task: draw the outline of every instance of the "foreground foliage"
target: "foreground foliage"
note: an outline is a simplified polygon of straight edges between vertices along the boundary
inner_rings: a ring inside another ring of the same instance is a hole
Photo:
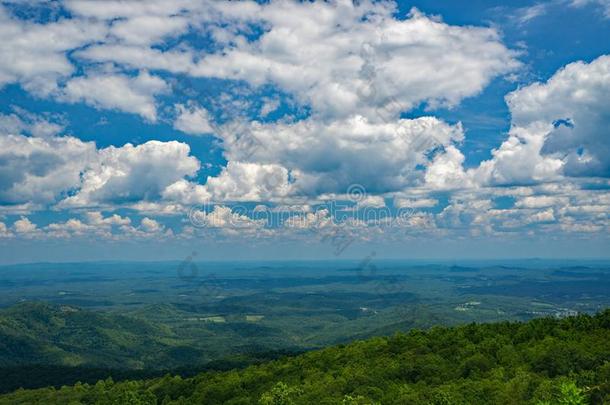
[[[610,403],[610,309],[595,316],[582,315],[561,320],[546,318],[520,323],[473,324],[449,328],[436,327],[427,331],[415,330],[385,338],[375,338],[286,358],[239,370],[224,372],[206,372],[191,378],[171,376],[141,381],[113,382],[110,378],[92,385],[82,384],[58,389],[20,390],[0,398],[0,404],[309,404],[538,404],[597,404]]]

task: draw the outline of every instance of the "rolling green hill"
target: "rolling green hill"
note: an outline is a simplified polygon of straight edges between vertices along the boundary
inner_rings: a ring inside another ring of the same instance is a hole
[[[92,367],[118,369],[141,369],[166,370],[181,367],[201,366],[210,362],[249,352],[268,352],[273,350],[274,336],[262,336],[257,341],[243,338],[258,332],[258,324],[242,322],[223,323],[205,322],[175,322],[186,315],[169,305],[151,306],[137,313],[122,315],[114,311],[101,312],[81,309],[77,307],[37,302],[24,302],[0,311],[0,368],[39,365],[51,365],[67,367]],[[288,344],[277,337],[277,349],[287,349]],[[154,312],[155,316],[138,313],[145,312]],[[155,319],[163,314],[163,319]]]
[[[115,383],[111,380],[101,381],[93,385],[81,384],[57,389],[22,390],[0,397],[0,404],[313,404],[600,404],[610,402],[610,309],[594,316],[584,315],[564,319],[542,318],[523,323],[472,324],[448,328],[436,327],[427,331],[415,330],[383,338],[374,338],[285,358],[238,370],[223,372],[206,372],[190,378],[168,376],[146,380]]]
[[[160,337],[171,337],[171,332],[168,328],[139,319],[113,314],[98,313],[91,311],[85,311],[69,306],[58,306],[28,301],[0,311],[0,365],[4,367],[31,364],[55,364],[69,366],[75,366],[85,364],[93,364],[111,367],[129,367],[138,368],[155,359],[164,348]],[[132,360],[126,364],[125,359],[131,355]]]
[[[185,316],[170,305],[154,305],[134,313],[123,315],[108,311],[102,312],[87,310],[72,306],[35,302],[25,302],[0,310],[0,393],[9,392],[19,387],[34,388],[72,384],[78,381],[92,382],[109,377],[120,380],[130,378],[142,378],[162,375],[170,370],[181,375],[193,375],[202,370],[225,370],[262,362],[299,350],[272,350],[257,346],[247,351],[238,335],[250,332],[239,328],[239,323],[230,331],[210,327],[186,328],[156,319],[160,317],[164,320],[179,318]],[[231,340],[230,344],[222,344],[223,339]]]

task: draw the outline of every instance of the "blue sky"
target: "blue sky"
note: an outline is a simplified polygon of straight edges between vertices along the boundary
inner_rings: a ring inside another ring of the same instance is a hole
[[[610,203],[610,108],[607,102],[610,84],[610,5],[607,0],[500,1],[444,2],[221,2],[170,0],[149,1],[2,1],[0,5],[0,262],[124,259],[137,260],[180,259],[194,251],[203,259],[355,258],[374,251],[379,258],[426,258],[607,257]]]

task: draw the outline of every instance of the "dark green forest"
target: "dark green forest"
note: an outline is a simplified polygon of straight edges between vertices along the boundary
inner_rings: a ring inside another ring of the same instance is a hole
[[[525,322],[508,322],[442,327],[398,333],[390,337],[378,337],[279,359],[241,369],[229,371],[207,371],[190,378],[168,375],[157,378],[116,382],[107,378],[96,383],[32,390],[20,390],[0,397],[1,404],[333,404],[610,404],[610,309],[595,315],[581,315],[564,319],[540,318]]]

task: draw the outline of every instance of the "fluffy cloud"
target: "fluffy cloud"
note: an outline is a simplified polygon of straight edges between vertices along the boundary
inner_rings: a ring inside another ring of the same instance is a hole
[[[81,0],[64,3],[73,16],[60,22],[77,25],[87,20],[100,29],[101,38],[88,38],[92,46],[80,46],[74,56],[106,64],[81,76],[69,78],[54,94],[62,100],[135,113],[150,121],[157,120],[155,97],[169,89],[163,80],[146,72],[150,68],[223,79],[243,80],[255,86],[271,82],[312,109],[312,116],[304,121],[269,124],[251,123],[246,135],[238,132],[220,134],[229,164],[219,176],[210,178],[204,188],[177,178],[162,191],[170,199],[200,200],[209,195],[219,199],[263,199],[292,193],[307,195],[342,192],[353,183],[361,184],[371,193],[394,191],[423,182],[437,188],[452,188],[465,181],[463,173],[446,175],[461,165],[462,156],[452,143],[463,138],[461,127],[448,125],[429,116],[411,120],[399,119],[399,114],[426,102],[430,108],[457,105],[463,98],[478,94],[490,80],[518,68],[516,54],[505,47],[494,28],[452,26],[413,10],[406,19],[396,19],[394,3],[340,1],[335,3],[277,2],[266,4],[165,1],[140,2],[124,1],[97,2]],[[194,103],[177,105],[178,115],[173,126],[191,135],[213,131],[207,111]],[[200,30],[214,39],[211,50],[199,51],[185,46],[151,47],[191,29]],[[109,170],[93,167],[85,173],[82,189],[67,199],[65,204],[90,204],[88,194],[96,193],[104,200],[98,184]],[[137,77],[120,73],[120,63],[141,69]],[[265,105],[260,113],[263,117],[279,105],[276,101]],[[261,36],[244,36],[254,26],[263,28]],[[123,192],[127,200],[143,194]],[[114,63],[119,65],[109,72],[104,72]],[[285,17],[299,14],[299,19]]]
[[[81,173],[96,157],[95,145],[90,142],[83,142],[76,138],[66,137],[37,138],[19,135],[0,135],[0,201],[4,204],[14,204],[30,202],[45,204],[53,203],[70,191],[78,187],[81,181]]]
[[[71,18],[61,18],[57,21],[41,24],[11,16],[8,9],[0,4],[0,52],[3,56],[0,66],[0,87],[9,83],[20,83],[27,90],[42,96],[52,96],[62,101],[75,102],[84,102],[99,108],[108,108],[138,114],[150,121],[156,121],[155,96],[165,93],[168,88],[164,81],[143,71],[134,77],[123,74],[91,73],[84,76],[72,76],[77,70],[68,57],[69,52],[81,49],[87,49],[87,45],[103,43],[109,46],[133,46],[134,50],[143,49],[158,42],[169,35],[178,35],[188,28],[188,20],[179,16],[152,15],[147,13],[134,15],[127,19],[119,18],[111,23],[86,17],[86,8],[96,5],[67,2],[66,7],[75,11]],[[128,9],[117,3],[117,8],[126,13]],[[152,8],[144,8],[150,12],[156,11]]]
[[[445,146],[450,153],[454,150],[450,145],[463,139],[462,125],[450,125],[432,117],[423,117],[416,119],[402,119],[388,123],[375,123],[362,116],[355,116],[347,119],[326,124],[317,120],[304,120],[292,123],[276,123],[266,124],[253,122],[242,132],[222,132],[226,156],[230,162],[226,170],[217,178],[208,179],[211,188],[221,188],[224,181],[228,182],[226,187],[233,190],[239,189],[250,190],[255,185],[239,185],[230,173],[238,168],[250,168],[249,173],[241,169],[238,175],[243,179],[254,178],[251,170],[262,165],[276,165],[276,172],[289,170],[293,180],[290,186],[290,193],[313,196],[325,193],[345,193],[350,185],[359,184],[370,193],[379,193],[396,191],[423,180],[423,172],[417,168],[421,165],[426,166],[430,163],[430,152]],[[282,180],[279,185],[283,194],[286,190],[286,182]],[[252,162],[250,167],[238,162]],[[259,193],[251,196],[264,196]]]
[[[359,201],[357,201],[357,206],[360,207],[381,208],[386,206],[384,198],[380,196],[371,195],[367,195]]]
[[[303,230],[316,229],[323,229],[333,227],[335,225],[328,209],[321,209],[314,212],[309,212],[289,217],[284,223],[284,227],[291,229],[299,229]]]
[[[437,155],[427,168],[425,176],[425,181],[427,185],[435,189],[460,188],[465,188],[471,186],[471,181],[463,169],[464,155],[453,145],[449,145],[445,148],[445,152]]]
[[[193,65],[196,55],[184,49],[182,45],[161,51],[154,45],[163,45],[166,39],[178,37],[188,32],[191,25],[196,25],[211,18],[208,11],[211,7],[210,3],[175,0],[151,0],[144,3],[137,0],[119,1],[111,0],[101,3],[96,0],[68,0],[63,3],[72,15],[71,21],[94,22],[104,28],[104,39],[97,41],[91,41],[88,47],[75,49],[74,55],[89,61],[108,62],[141,69],[159,69],[184,73]]]
[[[9,226],[0,223],[0,235],[71,237],[76,236],[147,238],[172,234],[154,215],[184,213],[185,206],[210,202],[227,204],[197,215],[204,227],[245,235],[265,229],[263,222],[231,209],[229,202],[250,201],[313,205],[328,198],[343,198],[351,185],[361,186],[367,195],[357,207],[384,208],[386,198],[394,198],[394,207],[409,209],[402,228],[440,234],[450,230],[482,234],[509,233],[524,229],[534,232],[600,232],[608,229],[610,161],[609,125],[610,57],[567,65],[547,81],[524,86],[505,97],[513,117],[508,139],[492,153],[492,158],[473,169],[464,169],[465,155],[459,150],[465,134],[460,123],[450,124],[431,116],[403,119],[399,113],[456,106],[465,98],[479,94],[490,81],[519,69],[518,55],[505,47],[494,28],[453,26],[413,9],[405,19],[397,17],[394,3],[344,0],[333,2],[195,2],[183,0],[121,1],[71,0],[64,2],[71,18],[60,16],[44,25],[13,17],[0,5],[0,52],[8,57],[0,61],[0,86],[19,82],[26,90],[67,102],[137,114],[149,122],[162,121],[190,135],[212,134],[217,137],[228,163],[219,173],[200,185],[195,177],[201,165],[185,143],[152,141],[138,146],[129,144],[98,149],[94,143],[57,135],[64,126],[47,116],[35,117],[19,112],[0,116],[0,204],[21,210],[41,208],[128,207],[148,216],[133,224],[130,218],[97,212],[39,227],[24,216]],[[159,96],[169,94],[170,86],[185,77],[238,81],[239,95],[224,93],[215,101],[177,94],[166,108],[159,108]],[[336,229],[328,211],[308,209],[293,216],[277,234],[318,229]],[[368,222],[353,220],[343,228],[347,234],[371,237],[379,230]],[[228,101],[241,103],[247,120],[236,125],[221,111]],[[522,24],[545,12],[545,4],[519,9]],[[205,49],[191,44],[188,33],[206,38]],[[260,103],[250,103],[244,92],[264,92]],[[572,0],[574,7],[593,2],[606,6],[605,0]],[[582,190],[578,184],[591,181],[600,191]],[[274,122],[274,118],[287,110],[289,114]],[[500,205],[497,196],[507,197]]]
[[[555,218],[553,210],[549,208],[543,211],[537,212],[527,217],[526,222],[529,223],[552,222],[556,221],[555,220]]]
[[[568,198],[566,197],[553,196],[543,195],[538,195],[536,196],[528,196],[520,198],[515,202],[515,206],[521,208],[544,208],[553,206],[560,205],[564,206],[568,204]]]
[[[496,185],[530,184],[543,181],[550,181],[559,179],[563,162],[558,158],[550,156],[544,156],[540,153],[543,146],[548,127],[544,125],[534,125],[526,129],[517,127],[512,128],[508,138],[499,148],[492,151],[492,159],[481,163],[477,169],[471,172],[478,183]]]
[[[83,213],[81,217],[40,227],[23,217],[15,221],[11,229],[0,229],[2,237],[35,238],[59,238],[86,237],[116,240],[126,239],[175,238],[207,238],[217,236],[260,238],[272,240],[316,240],[333,245],[349,244],[356,240],[400,240],[408,235],[455,237],[488,235],[508,237],[529,234],[555,235],[559,232],[565,233],[588,234],[610,230],[610,195],[602,190],[591,193],[572,186],[551,187],[540,185],[525,189],[521,187],[509,187],[504,189],[505,196],[515,196],[514,204],[501,208],[497,206],[495,189],[482,189],[477,193],[457,191],[439,213],[425,212],[427,208],[442,204],[430,198],[396,200],[394,206],[408,208],[407,215],[398,217],[386,216],[380,203],[375,209],[368,204],[357,206],[358,212],[373,214],[379,210],[378,215],[367,215],[363,221],[339,211],[321,205],[315,208],[298,206],[292,207],[279,206],[272,209],[260,206],[252,211],[238,205],[216,205],[210,210],[206,204],[192,208],[189,214],[190,223],[184,225],[181,232],[175,232],[151,217],[142,217],[138,226],[132,225],[132,219],[115,214],[105,216],[97,211]],[[273,221],[278,214],[282,220]]]
[[[182,205],[194,205],[209,202],[212,197],[207,187],[201,185],[194,182],[183,179],[181,179],[166,187],[162,193],[162,200]],[[157,208],[153,211],[159,211]]]
[[[7,226],[2,222],[0,222],[0,238],[6,238],[11,236],[10,232]]]
[[[142,15],[123,20],[118,20],[113,23],[110,31],[110,35],[114,36],[120,41],[128,44],[143,45],[150,45],[158,43],[165,37],[174,35],[185,31],[188,25],[188,21],[185,17],[177,16]]]
[[[230,207],[224,206],[215,206],[211,212],[207,212],[202,210],[195,210],[191,211],[190,216],[191,223],[197,227],[232,229],[238,229],[261,228],[265,225],[265,221],[253,219],[242,213],[233,211]]]
[[[410,198],[396,197],[394,200],[394,206],[397,208],[412,208],[433,207],[439,203],[438,200],[431,198],[418,198],[420,199]]]
[[[48,237],[58,238],[81,237],[90,233],[99,236],[109,237],[111,235],[102,229],[84,223],[78,219],[73,218],[61,223],[52,223],[45,227]]]
[[[55,90],[57,80],[70,75],[74,72],[74,68],[68,59],[66,53],[89,42],[102,39],[106,33],[103,24],[82,20],[62,20],[45,24],[39,24],[16,19],[10,16],[4,6],[0,5],[0,53],[2,57],[0,61],[0,87],[6,84],[18,82],[38,94],[46,95]]]
[[[261,164],[236,162],[230,161],[218,177],[208,177],[205,188],[215,201],[258,201],[271,199],[274,197],[282,197],[287,195],[291,187],[288,181],[288,170],[285,168],[276,164]]]
[[[433,214],[424,212],[414,212],[409,215],[404,215],[401,217],[394,219],[390,224],[402,231],[407,231],[407,233],[423,234],[427,233],[429,234],[437,231],[436,217]],[[388,228],[391,232],[392,227]]]
[[[280,195],[291,193],[311,196],[327,193],[342,193],[352,184],[360,184],[372,193],[395,191],[426,181],[431,187],[448,188],[463,186],[467,176],[461,170],[463,156],[452,144],[463,139],[462,127],[449,125],[430,116],[406,121],[397,115],[426,101],[431,107],[456,105],[464,98],[478,93],[493,78],[519,67],[514,53],[503,46],[493,29],[451,26],[413,10],[406,20],[395,20],[391,3],[346,2],[308,4],[288,2],[237,8],[224,4],[214,4],[215,12],[236,24],[243,21],[266,26],[264,33],[254,40],[230,40],[222,51],[204,57],[188,71],[191,75],[248,81],[253,85],[272,83],[293,94],[302,103],[312,107],[312,118],[295,122],[264,123],[254,122],[236,130],[220,131],[229,164],[220,176],[208,179],[207,188],[212,194],[234,199],[273,198],[278,190],[248,182],[264,167],[275,166],[277,171],[286,171],[292,180],[290,185],[280,181]],[[284,16],[300,15],[299,21]],[[425,177],[422,169],[431,165]]]
[[[126,18],[132,18],[149,15],[156,16],[164,16],[177,15],[193,2],[188,0],[150,0],[144,3],[138,0],[108,0],[101,3],[97,0],[65,0],[65,6],[72,12],[81,16],[109,20],[114,20],[121,17]]]
[[[610,108],[607,102],[607,95],[610,91],[610,56],[605,55],[589,63],[579,62],[572,63],[559,70],[545,83],[535,83],[511,93],[506,98],[512,117],[512,126],[507,140],[497,149],[493,151],[493,159],[482,163],[479,169],[474,174],[482,183],[501,184],[527,183],[557,179],[562,175],[574,177],[610,177],[610,144],[608,133],[610,126]]]
[[[37,225],[33,223],[26,217],[21,217],[20,219],[15,221],[13,225],[13,229],[17,234],[28,237],[36,236],[39,231]]]
[[[108,63],[116,63],[130,68],[156,70],[163,70],[174,73],[179,73],[183,74],[188,73],[191,68],[195,55],[191,52],[187,50],[177,49],[172,49],[164,51],[154,48],[123,44],[112,44],[93,45],[85,49],[76,51],[75,55],[84,60],[89,62]]]
[[[147,217],[146,217],[141,220],[141,222],[140,226],[143,231],[149,233],[157,233],[163,230],[164,228],[160,223],[153,219],[151,219]]]
[[[513,118],[513,126],[527,128],[537,123],[546,124],[548,130],[541,152],[543,156],[559,156],[564,162],[563,171],[566,176],[595,176],[610,177],[610,141],[608,136],[610,125],[610,107],[607,102],[607,96],[610,92],[610,56],[602,56],[589,64],[578,62],[570,64],[559,71],[545,84],[535,84],[508,95],[507,99]]]
[[[448,205],[438,214],[436,219],[439,226],[444,228],[461,229],[474,229],[475,225],[479,227],[485,224],[488,220],[488,215],[492,209],[493,205],[491,199],[481,196],[469,195],[471,196],[456,196],[452,197]]]
[[[57,203],[61,207],[127,204],[143,201],[159,201],[167,187],[196,174],[200,167],[199,161],[190,155],[190,149],[188,145],[174,141],[168,142],[151,141],[138,146],[127,144],[121,147],[96,148],[94,142],[85,142],[70,136],[40,138],[21,135],[0,135],[0,202],[4,205],[13,205],[33,203],[43,206],[51,206]]]
[[[194,176],[200,167],[199,161],[190,155],[190,149],[188,145],[174,141],[168,142],[150,141],[144,144],[136,146],[127,144],[119,148],[112,146],[101,150],[97,153],[96,160],[82,175],[82,182],[78,191],[73,195],[65,199],[60,203],[60,207],[88,206],[100,204],[123,204],[145,200],[155,200],[160,198],[165,188],[182,179],[186,176]]]
[[[61,91],[59,98],[69,102],[84,102],[98,108],[114,109],[137,114],[150,121],[156,121],[157,115],[154,96],[164,93],[168,90],[167,84],[160,78],[143,71],[134,77],[115,74],[97,74],[85,77],[78,77],[70,80]]]
[[[278,2],[241,8],[239,13],[230,5],[215,5],[225,17],[261,23],[269,28],[255,41],[237,41],[233,46],[218,53],[205,56],[190,72],[195,75],[244,80],[254,85],[271,82],[294,94],[305,104],[311,105],[318,115],[336,118],[344,118],[357,112],[372,120],[395,118],[399,112],[409,110],[424,101],[435,107],[439,105],[453,106],[466,97],[477,94],[493,77],[509,72],[519,66],[514,54],[501,43],[494,29],[452,26],[426,16],[414,9],[406,20],[398,20],[393,17],[394,7],[392,3],[381,3],[340,1],[333,3]]]
[[[174,128],[183,132],[194,135],[198,135],[215,132],[214,131],[210,123],[210,118],[207,110],[192,103],[187,105],[177,104],[176,108],[178,115],[174,123]]]
[[[89,224],[98,227],[108,227],[116,225],[118,226],[129,225],[131,224],[131,220],[129,218],[114,214],[108,217],[104,217],[102,213],[97,211],[93,211],[85,213],[86,221]]]
[[[64,125],[55,117],[49,117],[34,114],[19,108],[13,107],[14,112],[9,114],[0,114],[0,134],[18,134],[25,133],[37,137],[44,137],[57,135],[64,129]]]
[[[504,235],[522,235],[526,232],[532,234],[557,235],[563,233],[586,233],[607,229],[610,224],[610,194],[605,190],[583,190],[576,184],[568,182],[555,184],[542,184],[529,187],[506,187],[499,190],[495,188],[486,188],[470,191],[466,190],[455,192],[442,212],[435,216],[436,223],[442,228],[456,234],[463,230],[473,234]],[[504,202],[500,208],[496,200],[500,196],[514,198],[514,204]]]
[[[63,222],[54,222],[40,228],[26,217],[22,217],[14,222],[13,227],[15,233],[11,234],[6,231],[4,236],[0,225],[0,236],[27,238],[65,239],[74,238],[87,238],[113,240],[140,238],[147,238],[173,236],[172,230],[167,230],[165,226],[155,220],[145,217],[141,219],[139,226],[134,227],[130,218],[120,216],[116,214],[104,217],[102,213],[94,211],[84,213],[83,218],[71,218]]]
[[[154,1],[144,6],[139,2],[105,2],[103,8],[97,1],[70,1],[65,4],[77,17],[103,21],[108,28],[107,39],[75,53],[79,57],[95,62],[124,64],[136,69],[159,69],[196,76],[243,80],[255,86],[272,83],[293,94],[305,105],[311,105],[318,116],[340,119],[358,113],[372,120],[387,120],[426,101],[430,106],[454,106],[464,98],[478,94],[492,78],[515,70],[519,65],[515,54],[502,44],[496,31],[490,28],[452,26],[424,15],[414,9],[405,21],[394,18],[395,6],[389,2],[360,2],[356,4],[350,1],[306,3],[292,1],[263,4],[252,2],[210,2]],[[193,50],[187,46],[169,47],[163,50],[151,47],[165,38],[187,33],[191,28],[213,39],[211,53]],[[247,37],[253,26],[264,30],[259,37]],[[264,116],[269,112],[267,108],[260,113]],[[298,19],[285,17],[299,15]]]

